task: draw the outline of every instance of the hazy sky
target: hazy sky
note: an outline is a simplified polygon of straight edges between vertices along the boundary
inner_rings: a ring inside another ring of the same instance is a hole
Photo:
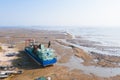
[[[55,26],[109,26],[120,26],[120,0],[0,0],[0,26],[18,26],[22,25],[27,26],[36,25]]]

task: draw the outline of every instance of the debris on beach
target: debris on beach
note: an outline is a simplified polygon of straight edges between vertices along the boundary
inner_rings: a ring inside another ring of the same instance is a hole
[[[42,77],[37,78],[34,80],[52,80],[51,77],[47,77],[42,76]]]
[[[0,53],[0,79],[6,78],[13,74],[20,74],[24,72],[21,70],[16,70],[16,69],[12,64],[12,60],[16,59],[17,58],[16,54],[17,56],[18,52],[16,48],[8,48],[10,47],[6,44],[1,44],[0,49],[2,49],[2,51]]]
[[[24,72],[22,70],[16,71],[17,70],[13,70],[11,71],[7,70],[5,71],[0,71],[0,79],[6,78],[13,74],[15,75],[16,74],[20,74]]]
[[[7,57],[11,57],[17,55],[14,53],[10,53],[6,54]]]
[[[16,59],[18,57],[16,55],[19,53],[16,48],[8,48],[8,45],[6,44],[1,44],[2,50],[0,53],[0,66],[9,66],[7,65],[11,66],[12,64],[12,60]]]
[[[14,70],[16,68],[13,66],[0,66],[0,70]]]
[[[42,77],[37,78],[34,80],[47,80],[46,77],[42,76]]]

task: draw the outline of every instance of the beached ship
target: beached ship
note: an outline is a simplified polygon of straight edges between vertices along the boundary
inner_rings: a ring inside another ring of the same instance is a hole
[[[40,44],[39,45],[32,41],[33,42],[29,41],[29,46],[25,47],[25,52],[36,62],[40,65],[42,65],[44,67],[50,65],[52,65],[57,62],[56,55],[55,57],[54,50],[50,48],[45,48],[44,45]]]

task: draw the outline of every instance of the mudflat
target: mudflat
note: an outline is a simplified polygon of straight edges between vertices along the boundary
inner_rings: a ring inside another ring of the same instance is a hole
[[[15,45],[15,49],[14,50],[20,54],[15,55],[17,56],[10,61],[12,61],[10,65],[12,65],[18,69],[21,69],[25,71],[22,74],[18,75],[13,75],[5,79],[6,80],[33,80],[37,78],[42,76],[47,77],[51,77],[52,80],[119,80],[120,78],[120,58],[119,60],[120,57],[114,56],[103,55],[98,53],[93,52],[89,52],[89,53],[82,49],[80,47],[73,44],[74,42],[78,42],[79,44],[79,41],[75,41],[69,33],[58,31],[39,30],[30,29],[18,28],[6,28],[4,29],[0,29],[0,42],[2,45],[5,44],[13,44]],[[51,45],[50,47],[54,49],[58,60],[58,62],[52,66],[48,66],[44,68],[34,62],[24,51],[25,45],[25,40],[27,39],[34,39],[40,43],[45,45],[46,48],[47,46],[49,41],[51,41]],[[89,42],[88,45],[93,44]],[[1,65],[2,63],[2,59],[0,64]],[[87,46],[87,41],[86,44]],[[1,54],[2,56],[2,51]]]

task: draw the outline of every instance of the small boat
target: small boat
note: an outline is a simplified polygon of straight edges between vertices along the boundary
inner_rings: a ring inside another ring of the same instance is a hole
[[[56,57],[54,53],[54,50],[50,48],[45,48],[44,45],[40,44],[40,45],[35,44],[34,42],[30,42],[29,45],[30,46],[25,47],[25,51],[27,55],[28,54],[34,61],[40,65],[42,65],[44,68],[46,66],[55,64],[57,61]]]
[[[8,77],[12,74],[20,74],[24,72],[20,70],[18,71],[12,71],[6,70],[8,71],[0,71],[0,79],[3,79]]]
[[[0,74],[0,79],[3,79],[8,77],[10,75],[6,74]]]
[[[22,74],[24,72],[21,70],[18,71],[14,70],[8,70],[4,71],[0,71],[0,75],[4,75],[17,74]]]

